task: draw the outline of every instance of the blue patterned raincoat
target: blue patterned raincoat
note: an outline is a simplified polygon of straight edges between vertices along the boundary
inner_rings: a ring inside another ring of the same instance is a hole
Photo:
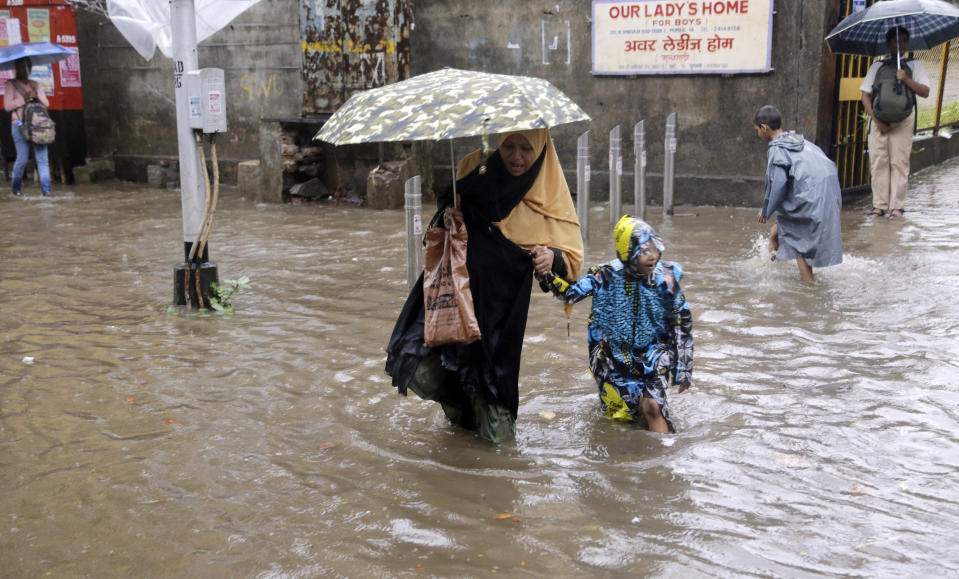
[[[624,217],[617,226],[617,246],[620,256],[606,264],[592,268],[588,274],[572,285],[553,275],[547,275],[553,293],[567,303],[575,303],[592,296],[592,304],[588,324],[588,340],[590,369],[597,383],[603,411],[610,419],[630,421],[641,414],[641,401],[644,396],[656,399],[672,431],[673,425],[669,415],[666,393],[670,380],[676,385],[690,385],[693,366],[692,318],[688,302],[678,283],[683,273],[680,263],[659,261],[651,275],[636,275],[630,265],[643,250],[653,247],[662,252],[662,242],[649,225],[640,220]]]

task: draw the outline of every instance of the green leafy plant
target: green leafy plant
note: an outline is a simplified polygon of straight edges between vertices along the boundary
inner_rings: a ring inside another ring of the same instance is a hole
[[[217,311],[225,313],[233,313],[233,306],[232,302],[233,296],[241,290],[250,288],[250,281],[247,276],[243,276],[235,280],[224,280],[227,287],[221,286],[215,282],[211,282],[211,287],[213,294],[209,299],[210,307]]]
[[[955,123],[959,120],[959,101],[954,101],[943,106],[941,114],[940,125],[947,125]]]
[[[920,131],[924,129],[933,127],[935,123],[936,106],[933,104],[918,107],[918,117],[916,122],[916,126]]]

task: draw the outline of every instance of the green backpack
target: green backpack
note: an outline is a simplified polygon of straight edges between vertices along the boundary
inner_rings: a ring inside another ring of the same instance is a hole
[[[912,112],[916,105],[916,99],[914,91],[896,78],[897,68],[895,58],[887,58],[877,71],[872,88],[872,105],[874,117],[887,124],[899,122],[907,118]],[[912,59],[901,59],[901,64],[911,79],[912,76],[911,68],[907,63]]]

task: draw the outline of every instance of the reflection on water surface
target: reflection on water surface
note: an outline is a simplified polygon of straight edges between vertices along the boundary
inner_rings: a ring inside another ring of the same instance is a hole
[[[870,219],[859,206],[843,211],[844,265],[817,271],[816,285],[801,284],[794,264],[770,264],[754,209],[695,208],[664,223],[655,207],[647,213],[668,244],[665,256],[685,265],[684,287],[694,311],[697,360],[693,389],[671,398],[679,434],[665,437],[603,420],[585,364],[585,303],[574,309],[571,337],[558,301],[537,292],[532,301],[524,358],[517,440],[493,447],[447,425],[437,405],[396,395],[383,371],[385,343],[406,293],[403,214],[341,207],[256,205],[234,197],[223,200],[209,244],[223,280],[248,275],[254,288],[235,297],[235,316],[169,311],[174,261],[181,257],[179,193],[121,186],[79,188],[49,200],[0,198],[0,486],[0,564],[9,576],[474,576],[494,571],[528,576],[650,575],[940,575],[959,570],[953,535],[959,524],[959,368],[959,308],[953,298],[959,278],[959,163],[951,162],[914,177],[906,220]],[[588,265],[612,258],[603,207],[592,210]]]

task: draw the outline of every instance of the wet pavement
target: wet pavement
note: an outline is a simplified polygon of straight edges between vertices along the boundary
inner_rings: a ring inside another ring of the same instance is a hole
[[[844,264],[816,271],[815,285],[801,283],[795,263],[771,263],[755,208],[684,207],[665,222],[654,206],[646,214],[667,243],[665,258],[682,262],[695,325],[696,357],[693,388],[670,398],[678,433],[670,437],[608,422],[599,414],[594,385],[585,367],[586,302],[575,308],[569,337],[561,304],[535,289],[525,343],[516,441],[495,447],[447,424],[438,405],[396,395],[383,371],[384,347],[406,295],[403,212],[323,205],[259,205],[229,194],[221,203],[209,243],[222,280],[248,275],[253,287],[236,295],[233,316],[171,308],[174,265],[182,257],[179,193],[118,183],[57,189],[51,199],[0,197],[0,576],[180,577],[479,576],[496,572],[519,576],[947,576],[959,573],[959,475],[959,159],[914,175],[904,220],[866,217],[867,202],[843,209]],[[604,205],[591,208],[587,265],[612,258]]]

